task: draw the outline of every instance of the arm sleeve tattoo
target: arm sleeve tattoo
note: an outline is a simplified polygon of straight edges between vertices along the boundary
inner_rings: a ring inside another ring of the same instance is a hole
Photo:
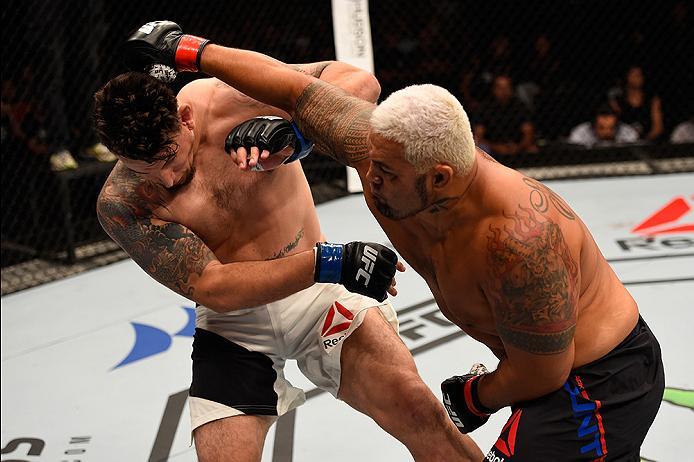
[[[176,223],[159,222],[155,223],[148,211],[148,203],[140,194],[145,194],[146,185],[135,179],[121,175],[117,178],[119,193],[114,192],[115,188],[110,178],[101,194],[97,204],[97,214],[102,227],[123,249],[128,255],[154,279],[185,297],[193,298],[195,290],[195,282],[202,273],[207,264],[216,259],[212,251],[195,234],[185,227]],[[125,188],[128,194],[123,194]]]
[[[370,103],[349,95],[342,90],[326,82],[316,81],[306,87],[298,99],[295,117],[303,133],[317,145],[317,149],[344,165],[352,166],[361,161],[368,158],[367,138],[369,127],[369,119],[376,105]]]
[[[550,220],[540,221],[532,209],[520,206],[517,211],[505,217],[512,221],[501,227],[490,226],[487,242],[492,285],[488,292],[500,336],[503,340],[524,351],[535,354],[550,354],[564,352],[572,342],[576,321],[576,312],[578,269],[559,226]]]

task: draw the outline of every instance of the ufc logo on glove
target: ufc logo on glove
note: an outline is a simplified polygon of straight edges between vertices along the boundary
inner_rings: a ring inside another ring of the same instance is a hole
[[[360,277],[364,277],[364,286],[367,287],[369,283],[378,254],[376,250],[368,246],[364,246],[364,253],[361,259],[365,264],[365,267],[358,270],[355,280],[358,282]]]

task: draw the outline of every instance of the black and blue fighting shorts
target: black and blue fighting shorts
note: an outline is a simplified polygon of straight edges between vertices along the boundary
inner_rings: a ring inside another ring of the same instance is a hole
[[[620,344],[602,358],[573,370],[562,388],[545,396],[512,407],[512,414],[485,460],[493,462],[542,461],[640,461],[640,447],[658,411],[664,393],[664,374],[660,345],[645,322],[639,317],[636,326]]]

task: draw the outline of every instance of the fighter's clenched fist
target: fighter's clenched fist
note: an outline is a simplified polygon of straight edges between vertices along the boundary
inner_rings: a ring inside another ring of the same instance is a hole
[[[318,282],[340,283],[351,292],[362,294],[382,302],[387,298],[388,293],[395,296],[394,279],[396,270],[404,271],[404,265],[400,263],[394,251],[380,244],[369,242],[352,242],[344,244],[317,243],[315,274],[314,279]]]
[[[148,71],[152,65],[161,64],[168,66],[178,71],[188,71],[195,72],[199,69],[200,57],[204,48],[210,40],[191,35],[183,34],[182,30],[178,24],[170,21],[153,21],[145,24],[129,37],[125,45],[124,52],[126,65],[133,70]]]

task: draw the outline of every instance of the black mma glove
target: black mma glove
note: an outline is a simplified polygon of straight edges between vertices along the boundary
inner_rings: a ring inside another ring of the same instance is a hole
[[[308,155],[313,147],[313,143],[305,139],[295,124],[280,117],[272,116],[260,116],[248,120],[238,125],[230,132],[225,141],[225,151],[229,153],[243,146],[250,157],[250,148],[256,146],[260,151],[267,150],[271,155],[279,152],[288,146],[293,146],[294,151],[284,159],[275,163],[274,167],[301,159]],[[257,170],[266,170],[260,161]]]
[[[190,35],[185,35],[178,24],[170,21],[153,21],[142,26],[128,38],[123,50],[126,64],[132,70],[148,72],[152,65],[162,64],[178,71],[198,71],[202,52],[209,40]]]
[[[369,242],[351,242],[345,245],[339,244],[317,243],[316,263],[314,278],[315,282],[339,283],[351,292],[358,293],[382,302],[386,299],[388,289],[396,272],[397,256],[391,249],[380,244]]]
[[[462,376],[454,376],[442,382],[441,387],[443,395],[443,401],[445,408],[451,419],[456,425],[461,433],[465,434],[473,431],[487,422],[491,414],[497,411],[485,407],[480,403],[478,392],[479,378],[488,372],[484,365],[478,363],[472,366],[470,373]]]

